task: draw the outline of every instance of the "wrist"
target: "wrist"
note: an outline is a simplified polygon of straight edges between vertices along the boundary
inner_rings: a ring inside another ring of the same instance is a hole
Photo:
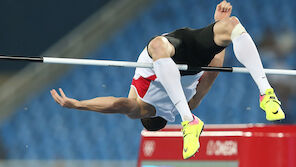
[[[78,101],[78,100],[74,103],[74,107],[72,108],[79,109],[83,109],[84,107],[83,106],[83,102],[82,101]]]

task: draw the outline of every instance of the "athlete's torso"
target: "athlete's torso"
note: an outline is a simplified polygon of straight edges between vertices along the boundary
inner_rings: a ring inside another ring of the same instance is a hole
[[[132,87],[136,90],[138,97],[143,101],[155,107],[156,112],[156,116],[160,116],[168,121],[173,122],[175,119],[175,117],[178,113],[174,105],[171,101],[164,88],[159,81],[155,74],[154,70],[149,68],[136,68],[135,74],[133,78]],[[188,101],[195,95],[196,91],[196,87],[199,81],[199,78],[202,76],[203,72],[193,75],[189,75],[181,76],[181,82],[184,93],[187,100]],[[146,47],[139,57],[137,62],[148,63],[152,63],[153,61],[148,54]]]
[[[208,65],[215,55],[224,49],[224,47],[217,46],[214,41],[214,35],[213,30],[215,23],[200,29],[194,29],[186,28],[178,29],[170,33],[162,35],[167,38],[174,47],[176,52],[172,58],[176,64],[187,64],[191,66],[195,66],[199,67]],[[133,78],[132,87],[134,87],[137,92],[139,98],[143,101],[149,104],[154,106],[156,110],[156,116],[160,116],[169,121],[174,121],[175,117],[178,113],[174,105],[171,101],[165,90],[157,78],[153,70],[149,68],[136,68],[135,74]],[[203,73],[202,71],[193,72],[185,71],[181,71],[181,82],[185,96],[188,102],[196,93],[196,87],[199,82],[199,80]],[[149,55],[146,47],[138,58],[138,62],[153,63],[152,59]]]

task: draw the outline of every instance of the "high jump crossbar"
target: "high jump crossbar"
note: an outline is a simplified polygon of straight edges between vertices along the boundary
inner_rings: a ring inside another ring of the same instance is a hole
[[[151,63],[144,63],[136,62],[124,61],[102,60],[87,59],[67,58],[45,57],[32,57],[18,56],[14,56],[0,55],[0,60],[24,61],[35,62],[50,64],[58,64],[79,65],[100,66],[110,66],[123,67],[144,68],[153,68],[153,64]],[[179,70],[186,71],[214,71],[223,72],[244,73],[249,73],[247,69],[242,67],[199,67],[189,66],[185,64],[177,64]],[[265,73],[267,74],[288,75],[296,75],[296,70],[278,69],[264,69]]]

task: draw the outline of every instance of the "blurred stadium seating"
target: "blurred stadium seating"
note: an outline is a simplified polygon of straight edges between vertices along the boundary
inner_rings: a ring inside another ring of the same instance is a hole
[[[50,96],[49,89],[62,87],[68,96],[79,99],[86,99],[98,96],[127,96],[134,69],[106,67],[85,67],[77,66],[54,84],[38,93],[34,98],[30,99],[11,117],[1,125],[1,138],[9,159],[91,159],[114,160],[136,160],[138,155],[141,126],[139,120],[132,120],[122,115],[106,115],[89,112],[64,109],[57,105]],[[179,1],[175,0],[162,0],[156,2],[152,7],[142,13],[128,24],[101,47],[91,54],[88,58],[100,59],[123,60],[136,61],[138,55],[152,36],[168,32],[180,27],[201,27],[213,22],[213,14],[218,1],[186,0]],[[230,74],[222,73],[218,78],[212,89],[203,101],[200,107],[193,112],[200,116],[207,124],[234,123],[268,123],[263,112],[259,110],[258,91],[250,76],[245,74]],[[253,0],[249,1],[240,1],[233,2],[233,14],[239,17],[242,23],[258,43],[266,27],[271,27],[274,32],[279,31],[281,27],[287,27],[296,31],[296,21],[294,15],[296,4],[295,0],[276,0],[272,2],[265,0],[258,1]],[[229,46],[225,62],[225,66],[239,66],[232,52],[232,48]],[[290,100],[291,108],[295,106],[296,96]],[[286,113],[292,116],[295,124],[296,114]],[[175,122],[180,123],[180,117]],[[295,68],[295,64],[289,66]]]

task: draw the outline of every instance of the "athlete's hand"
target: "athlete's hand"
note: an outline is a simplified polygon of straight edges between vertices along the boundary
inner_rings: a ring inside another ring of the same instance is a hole
[[[230,17],[232,10],[232,5],[228,2],[225,0],[224,0],[219,4],[217,5],[216,10],[214,15],[215,21],[221,20],[227,17]]]
[[[71,98],[68,98],[65,94],[61,88],[59,88],[59,89],[61,96],[59,95],[55,89],[52,89],[50,92],[54,100],[63,107],[70,108],[77,108],[79,103],[79,101],[75,99]]]

